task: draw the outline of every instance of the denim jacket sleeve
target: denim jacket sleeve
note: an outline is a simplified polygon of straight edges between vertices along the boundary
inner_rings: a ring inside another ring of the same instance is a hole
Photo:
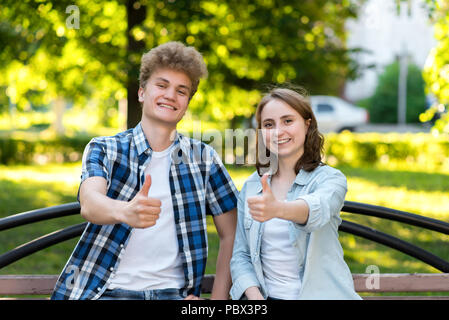
[[[252,262],[251,257],[249,242],[245,228],[245,212],[246,190],[246,183],[239,194],[237,207],[238,209],[238,217],[237,226],[233,250],[233,253],[230,264],[231,274],[233,284],[230,292],[232,299],[236,300],[240,299],[245,292],[247,288],[254,286],[260,287]]]
[[[339,170],[326,166],[316,175],[316,179],[312,179],[309,186],[307,186],[308,192],[305,194],[300,194],[297,198],[305,201],[309,208],[309,214],[307,222],[303,225],[296,224],[296,227],[306,232],[311,232],[322,227],[335,218],[340,219],[339,214],[344,204],[344,201],[347,190],[347,182],[346,178]],[[342,221],[340,220],[338,224]]]

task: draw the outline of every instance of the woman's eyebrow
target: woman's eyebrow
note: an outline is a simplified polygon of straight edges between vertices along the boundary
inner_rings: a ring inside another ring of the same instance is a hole
[[[281,116],[280,119],[286,119],[284,118],[294,117],[294,115],[292,114],[288,114]],[[271,118],[266,118],[261,122],[271,121],[275,121]]]
[[[291,114],[287,114],[280,117],[282,119],[290,117],[294,117],[296,115]]]

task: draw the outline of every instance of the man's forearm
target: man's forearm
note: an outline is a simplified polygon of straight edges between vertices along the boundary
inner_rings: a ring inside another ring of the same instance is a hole
[[[230,271],[230,261],[232,254],[233,245],[234,237],[229,237],[224,239],[220,240],[220,245],[218,254],[217,258],[216,269],[216,274],[212,291],[211,298],[212,299],[226,300],[229,299],[229,293],[232,283]]]
[[[116,224],[121,222],[119,213],[120,211],[126,203],[122,201],[112,199],[103,194],[94,191],[84,194],[82,198],[80,197],[81,210],[81,214],[83,218],[90,222],[101,225]]]

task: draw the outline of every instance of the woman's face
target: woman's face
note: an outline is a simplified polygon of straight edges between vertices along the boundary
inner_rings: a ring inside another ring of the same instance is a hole
[[[299,159],[304,152],[304,144],[307,131],[310,124],[310,119],[306,120],[294,109],[289,105],[283,101],[278,99],[271,99],[263,108],[261,114],[261,127],[265,144],[269,150],[277,155],[279,160],[289,158]]]

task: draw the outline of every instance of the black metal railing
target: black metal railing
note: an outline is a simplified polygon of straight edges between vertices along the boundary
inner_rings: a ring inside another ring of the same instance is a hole
[[[445,273],[449,273],[449,262],[413,244],[377,230],[352,222],[343,220],[339,230],[348,233],[379,243],[413,257]],[[449,223],[443,221],[389,208],[361,203],[346,201],[342,211],[344,212],[376,217],[404,223],[426,229],[449,235]],[[88,223],[86,222],[68,227],[40,237],[0,255],[0,269],[31,254],[64,241],[80,236]],[[40,221],[72,215],[79,214],[80,208],[78,201],[72,203],[29,211],[0,219],[0,231],[5,230]]]

